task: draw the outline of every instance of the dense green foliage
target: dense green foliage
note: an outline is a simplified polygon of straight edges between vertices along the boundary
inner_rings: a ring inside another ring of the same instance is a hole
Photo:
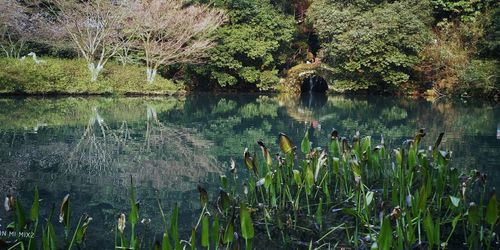
[[[216,6],[227,9],[228,20],[227,24],[217,30],[215,34],[218,45],[210,51],[206,65],[194,69],[202,84],[212,83],[224,87],[229,87],[237,85],[245,89],[252,89],[256,87],[261,90],[271,89],[279,82],[278,73],[280,68],[286,62],[286,55],[282,53],[287,50],[295,30],[292,17],[282,14],[266,1],[262,0],[222,0],[214,2]]]
[[[472,12],[457,8],[453,14],[442,15],[448,13],[437,6],[438,11],[434,12],[436,19],[436,23],[433,29],[434,42],[425,47],[420,54],[423,59],[417,68],[422,74],[421,83],[429,83],[438,93],[465,96],[498,96],[500,92],[498,81],[498,31],[500,27],[497,19],[499,6],[492,5],[489,1],[485,1]],[[445,1],[449,4],[453,3]]]
[[[491,11],[491,20],[486,26],[486,32],[484,41],[480,44],[482,48],[481,49],[481,55],[487,57],[496,58],[496,59],[500,58],[500,6],[498,6]]]
[[[470,96],[468,95],[479,96],[486,96],[492,93],[500,93],[500,83],[499,79],[498,72],[500,72],[500,65],[497,61],[491,60],[472,60],[459,72],[458,79],[460,84],[458,84],[454,91],[458,92],[464,96]]]
[[[160,79],[152,84],[147,84],[144,76],[145,68],[131,65],[123,66],[115,64],[108,66],[100,77],[97,82],[90,82],[86,62],[79,60],[43,58],[44,62],[38,64],[29,58],[24,60],[4,58],[0,58],[0,93],[14,93],[37,94],[59,93],[66,94],[132,94],[136,93],[151,94],[171,94],[179,90],[179,86],[168,80],[164,79]]]
[[[430,0],[435,9],[435,13],[438,20],[445,19],[453,19],[457,18],[463,21],[474,21],[478,17],[483,14],[485,9],[495,1],[489,0],[476,1],[464,0]]]
[[[160,67],[158,73],[169,78],[185,80],[195,90],[289,91],[297,85],[286,84],[296,71],[288,71],[295,66],[306,62],[318,64],[332,72],[333,79],[325,79],[330,85],[330,91],[362,91],[394,93],[429,93],[465,96],[486,95],[492,97],[500,95],[498,84],[498,59],[500,55],[500,5],[494,0],[475,1],[461,0],[399,0],[391,1],[369,0],[214,0],[190,0],[225,10],[226,22],[212,33],[216,46],[210,49],[205,61],[197,66],[181,63],[167,67]],[[21,56],[33,51],[45,56],[50,55],[67,58],[76,56],[76,51],[67,40],[52,44],[45,44],[46,39],[27,32],[23,37],[13,36],[13,45],[22,42],[23,48],[16,55]],[[21,10],[33,17],[46,14],[46,6],[16,0]],[[137,65],[144,64],[137,51],[123,50],[116,54],[114,60],[131,62]],[[18,11],[11,13],[0,21],[2,27],[14,27],[27,16]],[[116,83],[107,83],[116,86],[87,86],[90,92],[102,93],[119,88]],[[151,92],[154,85],[116,92]],[[42,80],[38,92],[54,92],[54,85],[45,86]],[[54,74],[62,80],[73,76]],[[87,92],[82,88],[69,91],[80,93]],[[112,65],[113,69],[107,69],[108,74],[118,70]],[[295,77],[299,85],[304,80]],[[4,33],[14,32],[4,29]]]
[[[423,12],[429,12],[428,5],[417,3],[421,1],[407,1],[385,2],[375,5],[374,1],[352,1],[348,2],[320,0],[314,2],[309,11],[309,20],[312,24],[320,39],[322,50],[323,62],[329,64],[340,71],[337,84],[341,84],[352,90],[361,89],[366,89],[373,86],[380,87],[396,87],[402,83],[407,82],[412,74],[412,69],[419,61],[418,53],[426,43],[431,42],[425,18],[421,16]]]

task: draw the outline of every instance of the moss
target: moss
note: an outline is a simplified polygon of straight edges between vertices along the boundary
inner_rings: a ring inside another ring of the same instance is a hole
[[[0,66],[3,70],[0,71],[0,93],[6,94],[10,93],[33,94],[172,94],[181,91],[182,86],[175,84],[171,81],[158,76],[155,82],[151,84],[146,83],[146,77],[145,68],[131,65],[123,66],[113,63],[108,63],[96,82],[91,82],[86,62],[82,60],[59,59],[51,58],[44,58],[44,63],[37,64],[31,59],[22,60],[7,58],[0,58]]]

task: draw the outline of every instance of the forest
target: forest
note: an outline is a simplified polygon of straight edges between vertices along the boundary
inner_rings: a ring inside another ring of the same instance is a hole
[[[498,76],[500,9],[498,2],[491,0],[402,0],[398,1],[376,0],[197,0],[153,0],[149,1],[129,0],[118,1],[0,0],[0,42],[1,50],[0,93],[131,94],[167,94],[187,91],[246,92],[264,92],[287,91],[286,79],[292,77],[290,73],[305,68],[320,67],[328,71],[330,91],[352,93],[415,95],[487,96],[494,98],[500,95]]]

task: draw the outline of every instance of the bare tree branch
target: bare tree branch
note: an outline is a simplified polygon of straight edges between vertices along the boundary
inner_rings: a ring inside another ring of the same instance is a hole
[[[55,24],[62,26],[72,42],[82,56],[87,62],[91,77],[91,81],[96,81],[99,74],[109,59],[114,56],[123,45],[121,37],[123,37],[123,27],[125,18],[127,1],[94,0],[84,1],[71,0],[71,1],[55,0],[55,7],[53,11],[57,17]]]
[[[134,30],[134,46],[143,51],[143,60],[145,60],[147,68],[147,79],[149,83],[153,81],[159,66],[164,65],[170,65],[178,63],[201,63],[206,56],[206,51],[214,45],[213,39],[210,36],[211,32],[221,25],[225,19],[224,13],[221,10],[215,9],[205,5],[193,4],[186,6],[183,0],[137,0],[130,4],[131,13],[132,19],[129,23],[130,31]]]

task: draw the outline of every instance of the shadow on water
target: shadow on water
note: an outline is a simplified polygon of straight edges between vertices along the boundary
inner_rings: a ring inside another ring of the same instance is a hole
[[[302,92],[300,95],[301,105],[304,107],[311,109],[317,109],[322,108],[326,104],[328,100],[328,96],[323,92],[313,92],[307,91],[309,92]]]

